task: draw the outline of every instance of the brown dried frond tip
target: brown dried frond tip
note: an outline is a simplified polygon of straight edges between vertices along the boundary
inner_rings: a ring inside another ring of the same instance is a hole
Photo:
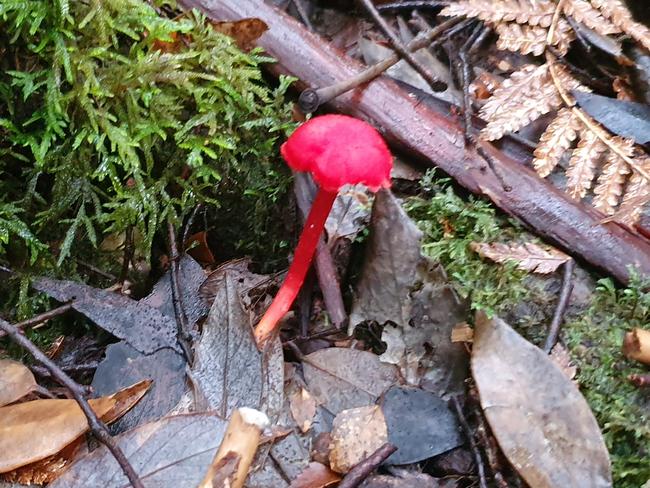
[[[650,181],[639,173],[633,172],[628,183],[623,200],[616,214],[614,214],[613,219],[630,225],[637,222],[645,205],[650,204]],[[646,172],[650,172],[650,157],[637,158],[634,160],[639,162],[639,166],[646,170]]]
[[[597,165],[607,149],[605,145],[594,132],[585,128],[581,134],[581,138],[576,148],[573,152],[566,172],[567,180],[567,191],[572,198],[579,200],[583,198],[591,187],[595,174]]]
[[[559,163],[562,156],[570,147],[573,142],[577,137],[577,132],[581,127],[580,122],[570,109],[564,107],[558,113],[554,120],[550,123],[541,137],[537,147],[534,153],[533,165],[538,174],[542,177],[548,176]]]
[[[512,22],[503,22],[498,24],[494,27],[497,34],[498,34],[497,47],[502,50],[507,50],[524,54],[542,55],[546,48],[547,42],[548,31],[545,27],[537,26],[523,25]],[[561,20],[555,32],[553,44],[561,54],[565,54],[568,50],[570,43],[575,36],[568,22]]]
[[[620,156],[610,151],[608,152],[607,159],[599,176],[594,192],[593,206],[607,215],[611,215],[615,213],[615,208],[619,203],[622,196],[627,175],[631,172],[627,163]],[[618,147],[622,149],[628,157],[632,157],[634,142],[617,136],[614,140]]]
[[[611,22],[597,9],[586,0],[565,0],[563,7],[563,12],[579,22],[592,29],[602,35],[616,34],[622,32],[619,28]]]
[[[627,7],[619,0],[590,0],[593,7],[597,8],[603,15],[624,32],[644,46],[646,49],[650,50],[650,29],[644,25],[635,21]]]
[[[510,261],[516,262],[518,268],[525,271],[529,271],[541,274],[547,274],[556,271],[558,267],[570,259],[569,256],[554,248],[549,247],[545,248],[533,243],[514,244],[494,243],[483,243],[471,242],[470,248],[481,256],[492,260],[499,263],[504,263]]]
[[[476,18],[485,21],[495,23],[509,21],[536,26],[548,27],[551,23],[555,7],[555,3],[544,0],[500,0],[496,1],[490,0],[461,0],[445,7],[440,14],[444,16],[462,16]]]

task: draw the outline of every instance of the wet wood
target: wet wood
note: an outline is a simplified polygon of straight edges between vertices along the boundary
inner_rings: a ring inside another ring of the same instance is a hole
[[[388,78],[382,77],[336,99],[328,105],[330,109],[366,119],[374,123],[393,146],[406,151],[425,164],[439,167],[471,192],[487,196],[500,208],[518,219],[543,238],[624,282],[629,279],[629,266],[637,267],[641,273],[650,276],[650,242],[614,223],[598,224],[603,217],[599,212],[575,201],[540,178],[520,160],[515,160],[490,144],[484,143],[483,150],[492,157],[497,170],[511,191],[505,192],[502,184],[488,168],[484,159],[474,150],[465,148],[460,118],[421,102]],[[236,20],[248,17],[260,17],[270,28],[260,39],[259,44],[278,61],[269,68],[276,74],[289,74],[298,78],[302,87],[319,88],[358,74],[364,67],[317,35],[308,31],[296,20],[260,0],[182,0],[181,4],[204,11],[210,17],[220,20]]]

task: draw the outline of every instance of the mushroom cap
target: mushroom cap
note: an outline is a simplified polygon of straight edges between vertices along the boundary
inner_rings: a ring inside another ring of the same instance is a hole
[[[316,182],[325,190],[336,191],[342,186],[348,184],[364,184],[373,191],[390,187],[390,175],[393,159],[388,147],[379,133],[369,124],[361,120],[343,115],[330,114],[312,118],[297,129],[281,147],[281,154],[292,169],[303,172],[311,172]]]

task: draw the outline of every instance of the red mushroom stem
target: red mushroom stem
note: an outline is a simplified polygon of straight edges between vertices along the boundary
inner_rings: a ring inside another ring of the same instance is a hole
[[[257,344],[262,345],[272,334],[277,324],[289,310],[295,299],[300,289],[311,264],[319,239],[338,192],[320,188],[313,203],[295,251],[293,260],[289,268],[285,280],[273,301],[258,324],[254,333]]]

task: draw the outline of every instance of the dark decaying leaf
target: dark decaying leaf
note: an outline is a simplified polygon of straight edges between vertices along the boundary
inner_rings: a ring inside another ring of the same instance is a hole
[[[250,315],[242,306],[236,274],[226,271],[221,282],[200,338],[195,347],[195,360],[191,370],[191,376],[198,409],[214,409],[224,417],[228,417],[233,409],[244,406],[261,409],[271,418],[277,417],[283,402],[284,365],[281,345],[278,339],[273,340],[265,352],[258,351],[252,332]]]
[[[632,139],[639,144],[650,142],[650,106],[640,103],[615,99],[599,95],[572,90],[572,94],[576,99],[581,109],[608,129],[615,134]]]
[[[350,318],[351,328],[365,321],[375,321],[381,324],[391,323],[385,326],[382,339],[387,345],[387,351],[381,356],[382,361],[398,365],[408,384],[424,387],[440,395],[462,392],[468,366],[468,358],[462,344],[452,344],[451,332],[455,324],[463,320],[466,314],[466,305],[459,300],[447,280],[443,269],[421,255],[421,233],[406,214],[395,197],[389,191],[379,191],[373,206],[371,222],[371,232],[361,278],[358,287]]]
[[[248,299],[247,293],[251,290],[269,281],[269,276],[252,273],[249,269],[251,262],[250,258],[239,258],[224,263],[212,272],[207,277],[199,289],[199,295],[209,308],[213,304],[215,296],[222,285],[224,275],[227,271],[237,281],[240,291],[242,294],[241,298],[245,306],[250,306]]]
[[[326,466],[317,462],[312,462],[290,483],[289,488],[325,488],[338,482],[341,478],[338,474],[334,472]]]
[[[119,435],[115,439],[146,486],[161,488],[196,487],[203,478],[225,433],[226,422],[214,413],[201,413],[168,417],[158,421],[144,425]],[[80,486],[90,487],[121,488],[130,486],[120,467],[107,449],[102,446],[77,462],[55,482],[50,487],[55,488],[76,488]]]
[[[448,480],[438,480],[427,474],[415,471],[408,471],[404,469],[392,469],[392,476],[386,475],[373,475],[366,479],[360,486],[360,488],[456,488],[460,486],[459,482],[452,478]]]
[[[101,396],[143,379],[153,380],[152,388],[146,397],[121,419],[111,426],[111,432],[118,433],[132,429],[138,425],[158,419],[166,415],[175,407],[187,388],[185,374],[186,362],[184,356],[169,349],[162,349],[150,354],[143,354],[124,341],[107,346],[106,356],[96,369],[92,384],[94,391]],[[199,264],[188,256],[184,256],[180,262],[178,279],[183,298],[183,308],[190,324],[194,324],[208,313],[209,308],[199,296],[198,291],[205,278],[203,270]],[[150,294],[137,303],[150,306],[159,310],[162,314],[175,320],[175,313],[172,300],[170,275],[168,271],[156,284]]]
[[[492,430],[504,454],[528,484],[533,488],[603,488],[612,486],[610,460],[599,427],[587,403],[577,388],[545,353],[525,340],[503,321],[497,318],[490,320],[480,311],[476,316],[475,335],[472,356],[472,373],[480,394],[481,404]]]
[[[304,357],[303,362],[304,376],[311,394],[334,415],[346,409],[374,404],[384,392],[398,381],[398,373],[394,366],[380,362],[378,356],[370,352],[344,348],[327,348],[315,352]]]
[[[393,387],[382,397],[381,406],[388,428],[388,441],[399,449],[386,460],[387,464],[405,464],[414,463],[437,455],[459,446],[463,443],[456,417],[448,407],[447,402],[434,394],[420,389],[410,388]]]

